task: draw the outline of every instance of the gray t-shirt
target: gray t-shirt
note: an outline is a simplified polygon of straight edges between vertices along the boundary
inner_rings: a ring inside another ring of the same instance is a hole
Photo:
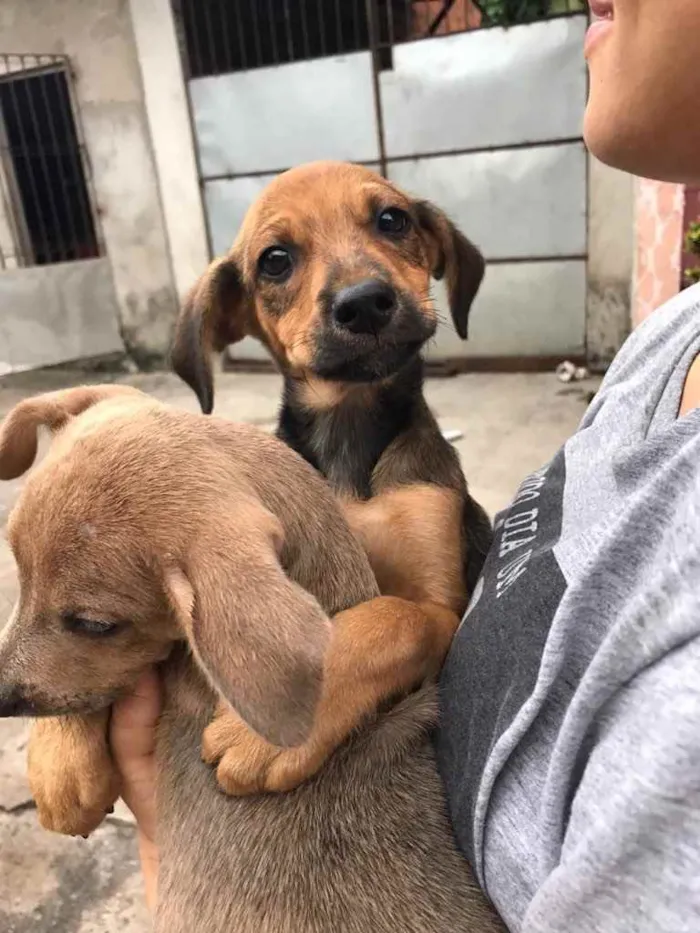
[[[458,840],[492,900],[514,933],[700,933],[700,408],[677,418],[685,376],[700,347],[700,288],[695,286],[654,314],[626,342],[576,433],[548,465],[524,482],[510,507],[497,517],[495,542],[447,662],[442,683],[443,721],[437,747]]]

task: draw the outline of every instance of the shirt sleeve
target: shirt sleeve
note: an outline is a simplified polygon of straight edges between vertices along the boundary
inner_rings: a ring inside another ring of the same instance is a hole
[[[605,708],[589,744],[592,748],[571,801],[570,814],[558,865],[541,886],[526,913],[520,933],[687,933],[700,931],[700,641],[694,637],[637,675]]]

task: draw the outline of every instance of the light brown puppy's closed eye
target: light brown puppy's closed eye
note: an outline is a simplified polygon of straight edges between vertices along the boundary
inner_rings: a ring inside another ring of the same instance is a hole
[[[233,475],[228,492],[214,496],[193,477],[188,488],[194,514],[187,534],[178,526],[163,538],[157,530],[174,503],[166,481],[150,508],[144,510],[139,559],[129,565],[130,582],[145,587],[159,569],[160,636],[149,637],[133,625],[127,626],[141,650],[160,656],[173,639],[188,640],[199,665],[222,697],[262,736],[280,746],[301,744],[311,731],[321,687],[324,656],[330,633],[330,620],[316,600],[286,576],[279,559],[285,541],[281,524]],[[100,386],[47,394],[18,405],[0,427],[0,475],[14,478],[30,467],[36,455],[38,429],[43,425],[56,432],[99,401],[101,411],[85,415],[86,435],[77,423],[72,439],[95,437],[93,465],[105,451],[104,437],[113,418],[132,439],[144,412],[157,404],[137,390],[119,386]],[[61,591],[53,610],[60,618],[54,629],[59,639],[70,638],[59,620],[65,618],[65,601],[81,604],[80,585],[66,579],[67,592]],[[109,557],[104,543],[83,558],[91,588],[96,587],[93,564]],[[144,468],[147,460],[125,457],[121,482],[130,485]],[[85,496],[85,514],[89,516],[94,504],[98,525],[102,509],[96,492]],[[80,538],[71,524],[70,509],[66,516],[69,539]],[[117,558],[110,579],[121,587]],[[182,484],[174,497],[176,513],[181,507]],[[108,574],[96,578],[105,585],[105,599],[109,598]],[[165,558],[164,540],[177,556]],[[79,560],[72,578],[79,579]],[[118,558],[119,543],[111,542]],[[171,615],[162,601],[166,595]],[[80,455],[73,460],[79,470]],[[152,433],[153,422],[144,422]]]

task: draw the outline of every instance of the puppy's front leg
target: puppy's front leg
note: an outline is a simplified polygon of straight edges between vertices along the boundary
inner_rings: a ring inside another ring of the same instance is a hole
[[[333,632],[325,663],[321,698],[310,737],[302,746],[284,749],[271,745],[255,733],[228,707],[220,709],[217,718],[204,732],[203,757],[209,764],[218,762],[217,777],[221,788],[233,795],[291,790],[316,773],[336,748],[387,699],[408,691],[438,674],[459,621],[455,614],[440,606],[426,603],[418,605],[396,597],[379,597],[338,614],[333,621]]]
[[[86,837],[97,828],[112,808],[119,794],[119,778],[108,747],[108,734],[109,710],[83,716],[55,717],[37,720],[32,726],[28,748],[28,773],[30,788],[37,806],[39,821],[45,829],[68,835]]]

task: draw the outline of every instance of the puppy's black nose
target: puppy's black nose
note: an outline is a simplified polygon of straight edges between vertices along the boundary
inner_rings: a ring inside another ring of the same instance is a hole
[[[396,292],[389,284],[374,280],[366,280],[347,287],[336,294],[331,307],[331,314],[337,325],[355,334],[375,334],[388,324],[397,306]]]
[[[27,700],[20,687],[13,685],[0,685],[0,718],[23,716],[31,715],[31,705]]]

